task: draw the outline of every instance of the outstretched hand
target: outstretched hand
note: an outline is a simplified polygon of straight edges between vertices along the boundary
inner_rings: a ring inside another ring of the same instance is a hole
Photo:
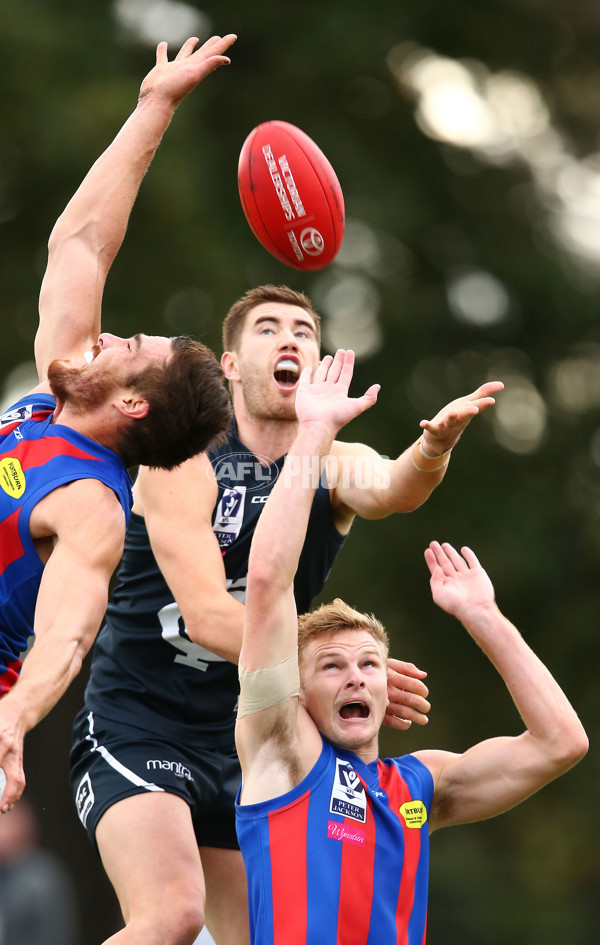
[[[175,107],[208,75],[223,65],[229,64],[230,60],[224,53],[237,39],[234,33],[223,36],[213,36],[197,49],[198,38],[192,37],[185,42],[173,60],[168,60],[168,42],[159,43],[156,54],[156,64],[143,81],[140,90],[140,100],[151,93],[159,95]]]
[[[424,432],[423,437],[423,448],[430,456],[437,456],[454,447],[463,432],[473,417],[480,413],[496,402],[492,395],[504,389],[504,384],[499,381],[492,381],[484,384],[470,394],[454,400],[440,410],[432,420],[422,420],[420,425]]]
[[[463,622],[473,611],[494,605],[494,589],[491,581],[472,550],[466,546],[462,548],[460,553],[450,544],[433,541],[425,551],[425,559],[431,575],[430,584],[433,600],[440,608],[453,615]]]
[[[347,395],[352,378],[354,365],[354,351],[339,349],[334,356],[328,355],[323,358],[311,377],[312,370],[309,366],[302,371],[296,395],[295,407],[299,425],[316,424],[326,427],[335,435],[343,426],[375,404],[380,387],[378,384],[373,385],[360,397],[352,398]]]

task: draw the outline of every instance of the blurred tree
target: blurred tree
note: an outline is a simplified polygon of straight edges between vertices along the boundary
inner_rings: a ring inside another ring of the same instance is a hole
[[[238,32],[231,63],[183,106],[142,187],[124,246],[110,274],[103,320],[108,331],[192,332],[219,350],[221,320],[231,301],[252,284],[284,281],[313,295],[324,315],[326,343],[353,345],[362,355],[355,384],[382,382],[378,411],[356,421],[348,436],[365,440],[391,456],[413,441],[421,418],[490,377],[500,377],[507,385],[495,408],[470,428],[452,460],[446,483],[424,508],[402,520],[355,524],[356,534],[334,569],[324,599],[334,592],[386,620],[396,652],[428,668],[433,707],[429,728],[383,741],[387,753],[434,745],[460,750],[481,737],[518,729],[515,714],[495,675],[463,633],[432,606],[421,552],[432,536],[472,545],[491,572],[502,605],[569,692],[593,740],[598,729],[597,692],[600,537],[600,313],[597,299],[600,274],[600,80],[598,8],[582,0],[491,0],[484,6],[475,2],[366,5],[355,0],[306,1],[298,7],[272,2],[135,0],[80,6],[61,0],[2,3],[1,52],[3,124],[0,140],[0,259],[3,306],[0,382],[31,356],[39,288],[50,227],[97,154],[107,144],[132,106],[158,40],[168,35],[172,48],[190,32]],[[578,768],[504,819],[443,834],[433,840],[429,943],[520,941],[587,945],[597,938],[598,761],[593,751]],[[236,192],[236,164],[241,143],[255,124],[273,117],[293,121],[313,137],[332,161],[344,189],[348,221],[344,248],[327,272],[308,275],[287,269],[266,254],[246,226]],[[28,794],[47,809],[46,837],[74,866],[88,927],[86,945],[95,945],[119,923],[112,893],[75,817],[67,786],[68,731],[85,683],[85,668],[77,684],[27,742]]]

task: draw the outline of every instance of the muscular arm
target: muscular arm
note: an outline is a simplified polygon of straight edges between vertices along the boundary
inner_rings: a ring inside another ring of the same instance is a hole
[[[244,605],[227,591],[222,554],[212,528],[212,515],[219,491],[207,455],[200,455],[169,472],[141,468],[133,490],[136,497],[134,509],[144,516],[154,556],[180,610],[190,639],[232,663],[238,663],[242,637]],[[404,731],[413,723],[426,725],[430,706],[427,700],[428,690],[422,679],[426,674],[410,663],[389,659],[389,702],[385,724]]]
[[[315,372],[313,383],[309,382],[310,368],[303,371],[296,399],[298,434],[288,453],[283,470],[262,512],[254,534],[249,561],[247,597],[240,666],[251,672],[259,671],[297,654],[297,617],[293,589],[293,582],[304,539],[318,477],[306,474],[315,458],[324,458],[338,429],[376,401],[376,389],[372,388],[361,398],[350,400],[347,396],[353,365],[353,354],[338,351],[334,360],[326,356]],[[243,803],[249,803],[281,794],[300,781],[319,755],[320,739],[316,727],[295,696],[239,718],[236,724],[236,741],[244,776]]]
[[[47,269],[42,284],[40,298],[40,322],[35,345],[36,364],[41,382],[45,380],[48,364],[55,358],[79,358],[97,342],[100,326],[101,303],[106,277],[123,240],[131,211],[144,176],[179,103],[204,77],[229,60],[223,54],[235,40],[233,34],[225,37],[214,37],[194,52],[197,40],[189,39],[172,62],[167,61],[167,43],[158,44],[156,65],[143,82],[137,106],[112,143],[95,163],[55,224],[49,240]]]
[[[482,412],[495,402],[493,394],[503,389],[503,383],[494,381],[484,384],[475,391],[448,404],[431,420],[421,420],[422,434],[419,441],[407,449],[395,460],[385,459],[370,448],[361,444],[348,444],[337,441],[334,445],[328,467],[329,480],[332,484],[332,503],[337,526],[343,532],[347,532],[355,515],[369,519],[381,518],[395,512],[406,512],[414,510],[424,502],[442,480],[447,468],[449,457],[441,458],[443,454],[453,448],[473,417]]]
[[[437,604],[457,617],[501,675],[526,727],[526,731],[515,737],[500,737],[487,740],[459,755],[446,752],[424,751],[415,754],[431,769],[435,787],[430,829],[488,818],[509,809],[575,764],[587,752],[587,737],[573,708],[555,679],[526,643],[516,628],[502,614],[495,603],[491,582],[470,549],[462,548],[462,557],[450,545],[433,542],[425,554],[431,574],[432,595]]]
[[[189,635],[192,640],[231,662],[237,663],[241,644],[244,606],[227,592],[224,566],[220,548],[212,529],[212,513],[217,500],[217,487],[208,458],[201,454],[169,472],[141,468],[134,490],[139,495],[152,548],[158,565],[180,609]]]
[[[24,661],[20,677],[11,690],[0,702],[0,763],[7,777],[7,785],[2,800],[2,812],[17,801],[26,785],[23,770],[23,742],[26,734],[53,708],[81,668],[82,661],[97,633],[105,611],[110,578],[122,551],[125,527],[123,512],[113,492],[96,480],[80,480],[53,491],[39,503],[32,516],[31,529],[36,537],[55,536],[54,546],[44,570],[37,601],[34,626],[35,636],[34,642]]]

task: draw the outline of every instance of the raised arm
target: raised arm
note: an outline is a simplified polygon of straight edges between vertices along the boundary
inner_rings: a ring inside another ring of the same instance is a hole
[[[168,61],[166,42],[157,47],[156,64],[142,83],[137,107],[111,144],[95,163],[55,224],[49,240],[47,269],[42,284],[40,298],[40,322],[35,344],[36,363],[41,383],[45,381],[48,364],[55,358],[80,358],[97,343],[100,326],[101,301],[107,274],[124,238],[131,211],[144,176],[178,105],[208,74],[230,60],[224,54],[236,37],[231,34],[224,37],[213,37],[196,50],[198,41],[195,37],[186,41],[173,61]]]
[[[503,389],[502,381],[489,381],[470,394],[459,398],[446,405],[432,420],[424,420],[419,423],[424,433],[395,460],[386,459],[365,445],[339,442],[335,443],[328,471],[332,484],[332,503],[338,529],[347,533],[355,515],[369,519],[382,518],[392,513],[412,511],[421,505],[441,482],[448,466],[451,451],[472,419],[495,403],[494,394]]]
[[[135,504],[133,509],[143,515],[156,561],[177,603],[191,640],[230,662],[238,663],[242,637],[244,604],[228,592],[222,554],[212,527],[212,515],[218,496],[218,488],[209,459],[203,453],[169,472],[141,467],[134,488]],[[395,729],[406,730],[413,724],[427,724],[430,706],[427,700],[428,690],[422,679],[427,675],[411,663],[391,658],[388,662],[389,703],[386,715],[386,724]]]
[[[7,782],[0,806],[3,813],[18,800],[25,786],[23,766],[23,744],[25,736],[55,705],[80,670],[82,662],[96,635],[105,611],[110,578],[122,551],[125,528],[124,514],[113,493],[97,480],[88,479],[75,482],[55,490],[39,502],[32,514],[31,528],[39,537],[55,535],[54,546],[44,570],[37,601],[34,624],[35,640],[24,661],[20,676],[12,688],[0,701],[0,765],[5,771]]]
[[[445,611],[457,617],[500,674],[526,727],[525,732],[515,737],[497,737],[482,742],[460,755],[445,752],[425,751],[416,754],[431,769],[435,785],[430,829],[488,818],[509,809],[567,770],[586,754],[588,744],[586,734],[573,708],[553,676],[525,642],[519,632],[497,607],[491,582],[472,551],[465,547],[460,555],[450,544],[432,542],[424,554],[431,576],[430,584],[434,601]]]
[[[323,359],[310,382],[311,368],[304,369],[295,401],[299,432],[287,456],[283,470],[262,512],[254,534],[249,560],[247,593],[242,646],[240,656],[241,704],[249,694],[243,673],[255,674],[276,666],[286,659],[297,660],[297,617],[293,591],[293,581],[304,540],[313,497],[319,480],[320,465],[340,427],[375,403],[378,387],[373,385],[361,398],[348,398],[348,391],[353,369],[353,352],[338,351],[334,359],[328,356]],[[289,788],[292,775],[288,762],[293,754],[301,767],[319,740],[316,729],[306,713],[298,713],[298,699],[291,694],[267,707],[238,716],[236,738],[244,776],[244,802],[263,797],[265,789],[271,796]],[[304,725],[303,739],[298,737],[298,724]],[[292,766],[297,775],[298,764]]]

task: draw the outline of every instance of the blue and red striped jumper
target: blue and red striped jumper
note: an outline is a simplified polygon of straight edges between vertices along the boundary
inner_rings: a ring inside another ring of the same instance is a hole
[[[24,397],[0,416],[0,696],[4,695],[16,681],[21,668],[21,655],[27,648],[29,638],[33,633],[35,607],[44,565],[37,553],[29,529],[30,514],[38,502],[56,488],[79,479],[90,478],[99,480],[114,491],[128,520],[132,502],[130,478],[123,460],[114,452],[66,426],[51,422],[56,405],[56,399],[48,394],[35,394]]]
[[[323,739],[322,753],[310,773],[295,789],[280,797],[257,804],[236,804],[237,831],[248,880],[252,945],[421,945],[425,942],[428,880],[428,820],[433,794],[433,781],[429,770],[412,755],[376,761],[366,766],[353,752],[337,749]]]

